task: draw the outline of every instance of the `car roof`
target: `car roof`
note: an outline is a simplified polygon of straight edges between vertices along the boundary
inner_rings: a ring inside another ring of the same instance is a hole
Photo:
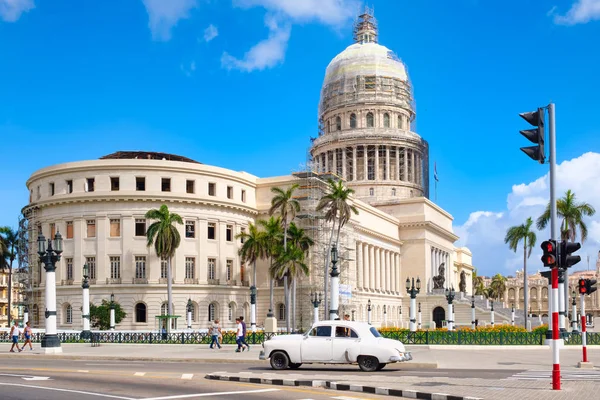
[[[352,321],[336,320],[323,320],[318,322],[312,325],[314,326],[341,326],[350,327],[354,328],[358,330],[362,330],[364,329],[369,330],[373,326],[365,322]]]

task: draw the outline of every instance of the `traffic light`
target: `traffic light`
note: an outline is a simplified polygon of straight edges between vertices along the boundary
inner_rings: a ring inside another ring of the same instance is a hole
[[[545,139],[544,120],[544,108],[538,108],[537,111],[522,113],[518,114],[530,124],[536,127],[535,129],[521,130],[520,133],[533,143],[537,144],[537,146],[521,147],[521,150],[531,158],[537,161],[541,164],[543,164],[545,160],[544,139]]]
[[[587,280],[582,278],[582,279],[577,280],[579,281],[578,286],[579,294],[586,294],[587,292]]]
[[[597,280],[593,279],[586,279],[586,294],[590,295],[597,290],[597,288],[593,286],[596,284]]]
[[[557,254],[557,248],[555,240],[549,240],[542,242],[541,247],[543,251],[543,255],[541,259],[544,265],[545,266],[549,266],[551,267],[556,265],[558,259]]]
[[[580,262],[582,258],[578,255],[570,255],[581,248],[581,244],[574,242],[562,241],[561,243],[559,267],[563,268],[568,268]]]

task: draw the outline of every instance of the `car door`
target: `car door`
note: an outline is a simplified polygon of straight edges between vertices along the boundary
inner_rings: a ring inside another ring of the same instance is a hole
[[[329,325],[323,325],[312,328],[303,338],[301,346],[301,352],[302,362],[328,362],[332,360],[332,327]]]
[[[338,326],[335,330],[335,335],[332,341],[333,342],[332,349],[332,362],[348,362],[346,355],[346,352],[348,348],[359,345],[360,339],[356,331],[349,327],[342,326]]]

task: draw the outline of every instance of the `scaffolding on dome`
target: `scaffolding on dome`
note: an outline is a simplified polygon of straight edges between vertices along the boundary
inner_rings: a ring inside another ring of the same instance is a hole
[[[14,274],[15,282],[18,286],[19,298],[19,318],[21,318],[26,308],[29,313],[29,319],[32,323],[32,327],[39,327],[39,307],[37,303],[40,298],[40,292],[34,289],[39,285],[40,279],[40,272],[41,268],[38,254],[36,253],[37,229],[38,224],[37,217],[38,207],[28,207],[23,209],[22,215],[19,219],[17,255],[18,263],[18,267]]]

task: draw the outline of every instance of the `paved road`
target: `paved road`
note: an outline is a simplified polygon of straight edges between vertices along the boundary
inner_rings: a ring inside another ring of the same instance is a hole
[[[76,361],[72,360],[13,360],[0,367],[0,397],[4,400],[76,400],[113,399],[132,400],[136,399],[159,400],[206,398],[210,399],[279,400],[284,398],[288,400],[344,400],[383,399],[387,397],[340,392],[322,389],[287,387],[278,387],[229,382],[211,381],[204,379],[205,371],[215,370],[212,365],[190,365],[190,363],[153,363]],[[224,364],[231,369],[236,364]]]

